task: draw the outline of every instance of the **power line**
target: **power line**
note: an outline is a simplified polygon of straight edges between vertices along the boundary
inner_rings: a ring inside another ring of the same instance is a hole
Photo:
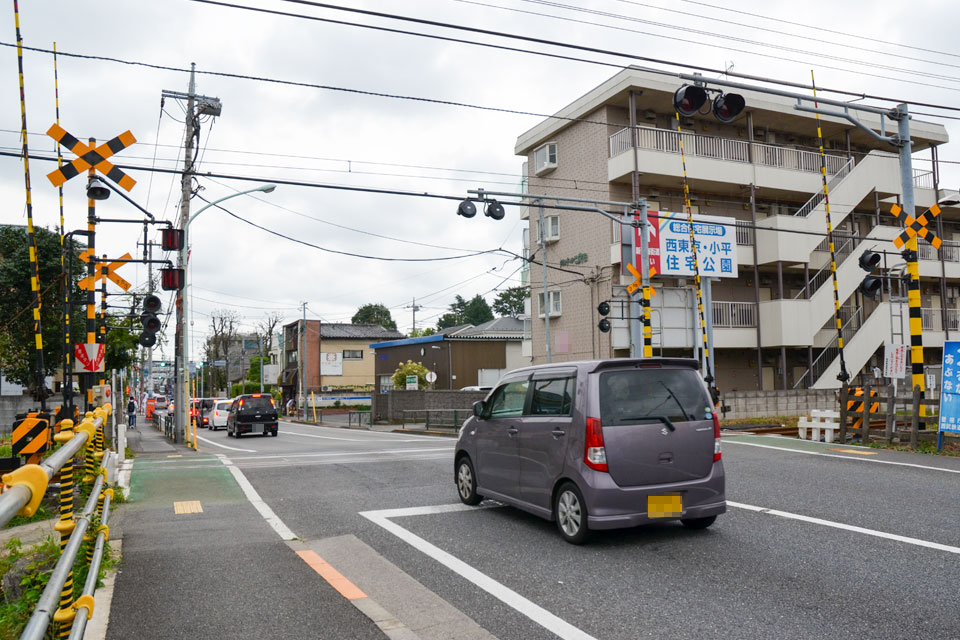
[[[812,52],[784,45],[772,44],[717,32],[648,20],[594,9],[582,8],[544,0],[520,0],[531,3],[627,21],[636,22],[697,35],[726,40],[821,58],[879,69],[908,73],[918,76],[951,81],[960,81],[960,78],[927,72],[895,67],[874,62],[863,62],[852,59],[825,53]],[[456,0],[458,2],[558,20],[672,40],[677,38],[658,33],[633,29],[511,7],[507,7],[471,0]],[[727,46],[712,44],[711,46],[726,50],[791,62],[804,63],[804,61]],[[849,69],[820,65],[825,68],[854,73],[862,73]],[[913,81],[874,75],[874,76],[914,83]]]

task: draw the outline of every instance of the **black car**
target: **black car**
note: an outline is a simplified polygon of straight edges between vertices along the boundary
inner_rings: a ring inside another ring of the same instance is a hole
[[[230,410],[227,420],[227,427],[228,435],[236,437],[249,433],[270,434],[275,437],[278,432],[278,416],[273,398],[269,395],[263,394],[246,394],[235,398]]]

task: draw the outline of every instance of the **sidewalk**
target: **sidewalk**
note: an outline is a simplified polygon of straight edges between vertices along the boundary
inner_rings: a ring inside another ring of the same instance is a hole
[[[165,640],[179,638],[202,639],[232,637],[299,638],[309,637],[383,639],[383,633],[298,557],[257,512],[220,458],[172,443],[148,423],[141,421],[137,429],[128,429],[128,445],[134,454],[128,503],[121,505],[111,518],[111,539],[123,537],[122,568],[117,576],[106,638],[111,639]]]

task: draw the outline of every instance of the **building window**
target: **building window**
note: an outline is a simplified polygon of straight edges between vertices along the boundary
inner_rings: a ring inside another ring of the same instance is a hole
[[[561,315],[562,310],[561,297],[561,291],[549,291],[550,309],[550,316],[552,317]],[[538,316],[543,319],[544,316],[544,298],[543,293],[538,293]]]
[[[392,375],[381,375],[379,384],[381,393],[386,393],[393,389],[394,387]]]
[[[363,350],[343,350],[343,360],[363,360]]]
[[[287,354],[287,363],[290,364],[296,363],[298,359],[296,351],[288,351]]]
[[[551,142],[540,146],[534,152],[534,160],[535,174],[538,176],[549,171],[556,169],[558,165],[557,160],[557,142]]]
[[[559,215],[544,216],[544,240],[549,243],[559,240]],[[539,242],[539,236],[538,238],[538,244]]]

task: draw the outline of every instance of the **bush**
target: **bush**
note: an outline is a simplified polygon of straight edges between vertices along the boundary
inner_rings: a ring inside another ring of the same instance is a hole
[[[402,390],[406,389],[406,376],[418,375],[418,389],[424,389],[429,386],[425,376],[430,371],[421,363],[415,363],[409,360],[406,363],[399,365],[392,377],[394,388],[398,390]]]
[[[242,384],[234,384],[231,388],[231,398],[246,394],[253,394],[260,393],[260,386],[259,382],[251,382],[247,381]],[[265,384],[263,393],[273,395],[274,391],[271,386]]]

